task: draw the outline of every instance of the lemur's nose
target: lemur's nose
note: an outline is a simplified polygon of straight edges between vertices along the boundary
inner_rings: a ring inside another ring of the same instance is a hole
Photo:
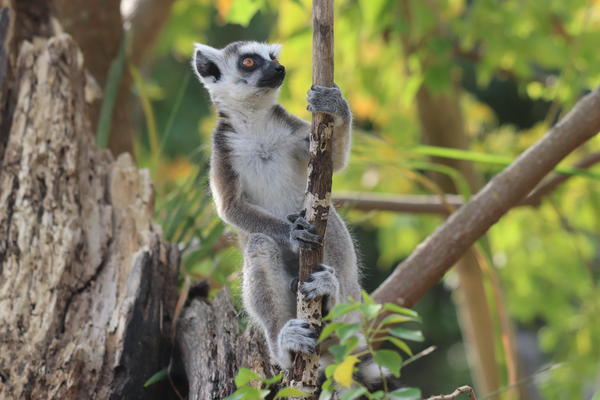
[[[277,64],[275,68],[275,72],[276,71],[280,73],[281,73],[285,71],[285,67],[283,65],[279,64]]]

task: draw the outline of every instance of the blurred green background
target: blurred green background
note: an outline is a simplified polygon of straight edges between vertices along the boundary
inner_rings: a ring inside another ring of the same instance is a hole
[[[455,190],[467,197],[504,167],[495,156],[511,160],[536,141],[588,91],[600,83],[600,0],[335,0],[335,79],[352,107],[355,120],[354,146],[349,168],[334,178],[334,191],[432,195]],[[480,249],[490,268],[481,268],[486,299],[468,298],[467,302],[487,302],[492,325],[470,327],[472,335],[491,335],[501,398],[588,399],[600,388],[600,207],[600,168],[596,166],[569,178],[536,207],[520,207],[512,211],[490,230]],[[222,239],[226,228],[216,219],[206,182],[207,163],[215,117],[206,91],[191,73],[190,58],[194,41],[220,48],[235,40],[275,41],[284,45],[280,59],[288,71],[279,100],[288,110],[309,120],[305,98],[311,82],[311,6],[308,0],[177,0],[133,88],[143,104],[135,116],[135,153],[138,164],[151,170],[157,190],[157,213],[167,237],[184,248],[184,279],[208,279],[214,291],[225,285],[238,286],[241,254]],[[425,395],[447,393],[464,384],[474,384],[464,341],[457,315],[468,312],[453,294],[461,280],[452,271],[415,306],[422,317],[426,342],[415,350],[434,345],[437,350],[404,368],[402,380],[407,386],[419,386]],[[363,287],[371,291],[443,221],[441,216],[341,209],[355,236],[364,267]],[[509,335],[499,316],[506,309],[513,327],[522,390],[517,395],[506,388],[512,381],[504,339]],[[563,162],[566,167],[588,155],[600,152],[600,141],[596,137]],[[424,145],[461,147],[467,151],[452,159],[433,155]]]

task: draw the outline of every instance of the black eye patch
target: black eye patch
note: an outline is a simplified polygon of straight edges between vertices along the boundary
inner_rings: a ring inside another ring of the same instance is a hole
[[[269,56],[271,60],[275,60],[276,58],[275,54],[274,53],[270,53]]]
[[[238,62],[238,68],[242,71],[247,72],[251,72],[259,68],[264,65],[265,60],[260,55],[256,54],[244,54],[239,57]]]

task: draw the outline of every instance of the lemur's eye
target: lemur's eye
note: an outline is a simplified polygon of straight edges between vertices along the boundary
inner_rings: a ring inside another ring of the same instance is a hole
[[[251,58],[249,57],[247,57],[242,60],[242,64],[246,67],[253,67],[255,65],[255,61]]]

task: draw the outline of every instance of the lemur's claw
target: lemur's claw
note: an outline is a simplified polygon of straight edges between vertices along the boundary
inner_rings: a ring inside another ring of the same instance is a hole
[[[279,334],[278,341],[282,350],[311,354],[315,352],[317,334],[306,321],[298,319],[291,319],[284,325]]]
[[[296,222],[297,219],[301,217],[304,218],[305,218],[306,214],[306,209],[302,209],[299,213],[294,213],[290,214],[286,217],[288,221],[292,223]]]
[[[293,229],[290,234],[290,239],[300,247],[314,249],[320,247],[322,243],[322,239],[320,235],[311,233],[307,230],[299,229]]]
[[[322,239],[320,235],[316,234],[316,228],[305,219],[306,211],[304,210],[297,214],[292,214],[287,216],[288,221],[292,222],[292,227],[290,233],[290,240],[295,244],[303,248],[312,248],[310,249],[318,248],[322,243]]]
[[[324,264],[320,264],[317,270],[308,276],[306,280],[298,287],[306,300],[311,300],[320,296],[334,296],[337,292],[339,288],[339,283],[335,274],[335,269]]]

